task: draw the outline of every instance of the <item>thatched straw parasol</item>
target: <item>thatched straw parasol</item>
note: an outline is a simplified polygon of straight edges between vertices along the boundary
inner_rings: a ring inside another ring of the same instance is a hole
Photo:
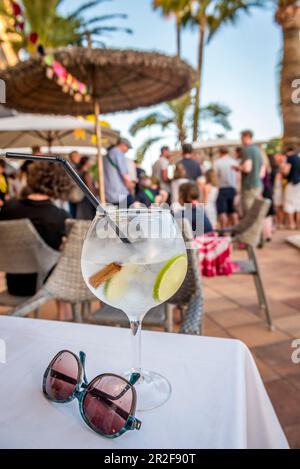
[[[7,87],[7,106],[25,112],[50,114],[71,115],[84,115],[94,113],[96,117],[96,132],[98,143],[100,198],[104,202],[103,165],[101,151],[101,129],[99,123],[99,113],[110,113],[122,111],[128,111],[141,107],[146,107],[176,98],[187,92],[193,84],[194,78],[194,71],[188,64],[176,57],[171,57],[156,53],[127,50],[70,48],[56,51],[55,58],[75,77],[91,87],[93,95],[91,102],[77,102],[68,94],[62,93],[61,88],[54,81],[47,79],[43,61],[38,58],[33,58],[0,72],[0,77],[6,81]]]

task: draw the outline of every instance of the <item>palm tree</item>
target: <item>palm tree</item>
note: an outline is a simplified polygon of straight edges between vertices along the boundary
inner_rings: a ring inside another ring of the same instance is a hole
[[[260,7],[265,4],[265,0],[204,0],[187,0],[189,9],[183,20],[183,24],[198,28],[199,34],[198,57],[197,63],[196,82],[196,89],[194,107],[193,139],[197,141],[199,130],[199,114],[201,86],[203,69],[204,53],[205,46],[223,26],[229,23],[235,24],[241,12],[249,13],[250,9],[254,7]]]
[[[193,140],[197,140],[199,132],[199,118],[200,96],[202,80],[204,53],[205,46],[222,26],[228,23],[235,24],[241,12],[248,13],[251,8],[255,6],[263,6],[267,0],[172,0],[161,0],[161,7],[166,14],[173,12],[178,15],[178,11],[182,12],[180,19],[180,23],[182,27],[190,26],[199,30],[199,42],[197,56],[197,66],[194,109]]]
[[[300,84],[299,80],[300,60],[299,29],[300,31],[300,5],[298,0],[277,0],[276,22],[281,26],[283,37],[283,50],[281,68],[281,80],[280,89],[281,105],[284,131],[283,142],[284,147],[294,146],[299,152],[300,148],[300,137],[299,133],[300,123],[299,90]]]
[[[130,128],[129,131],[132,136],[136,136],[140,131],[157,127],[163,132],[169,130],[179,144],[186,141],[190,133],[193,115],[192,111],[193,105],[193,98],[190,92],[179,99],[167,102],[162,110],[163,111],[153,112],[135,121]],[[210,121],[221,126],[225,130],[231,130],[231,126],[228,119],[231,111],[228,107],[217,103],[212,103],[201,109],[200,113],[202,118]],[[149,148],[155,143],[166,137],[161,135],[146,139],[138,149],[136,156],[139,161],[142,161]]]
[[[176,46],[177,56],[180,57],[181,55],[181,35],[182,23],[181,25],[184,9],[185,0],[153,0],[152,4],[154,10],[158,9],[161,10],[162,15],[166,17],[174,16],[176,21]]]
[[[24,20],[25,19],[24,30],[15,31],[12,27],[7,28],[7,33],[11,34],[11,42],[15,50],[18,52],[24,48],[30,53],[35,50],[30,48],[30,42],[28,39],[28,31],[37,33],[39,42],[46,48],[53,48],[62,47],[70,45],[81,45],[88,37],[97,42],[107,33],[120,30],[129,33],[133,32],[130,29],[107,25],[105,21],[118,18],[127,18],[126,14],[110,14],[99,16],[94,16],[92,19],[86,20],[83,15],[93,8],[107,0],[101,0],[83,1],[78,8],[67,15],[60,14],[60,9],[67,0],[22,0]],[[0,2],[0,15],[4,16],[9,24],[13,24],[14,16],[11,2]]]

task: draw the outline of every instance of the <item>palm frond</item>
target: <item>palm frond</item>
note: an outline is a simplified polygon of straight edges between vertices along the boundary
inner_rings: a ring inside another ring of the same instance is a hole
[[[65,16],[59,12],[66,0],[22,0],[23,9],[25,21],[25,32],[32,31],[37,33],[41,44],[47,49],[52,48],[65,47],[71,45],[82,45],[87,34],[90,33],[91,39],[103,44],[100,37],[110,33],[122,31],[131,35],[132,31],[130,28],[123,28],[115,26],[105,25],[105,21],[113,19],[126,19],[128,16],[122,13],[118,14],[106,14],[86,19],[84,14],[90,9],[110,0],[97,0],[83,1],[79,7],[72,13]],[[12,10],[7,6],[11,3],[0,0],[0,13],[8,20],[13,19]],[[20,34],[21,38],[18,43],[18,50],[28,50],[28,41],[25,34]],[[8,38],[12,46],[16,49],[16,31]],[[9,21],[6,33],[9,27]]]
[[[112,1],[110,0],[93,0],[86,2],[80,6],[67,17],[70,19],[77,18],[81,16],[81,14],[97,6],[102,3],[108,1]]]
[[[152,3],[152,7],[155,11],[156,10],[160,9],[163,16],[168,16],[172,14],[175,14],[182,13],[188,4],[190,0],[153,0]]]
[[[159,126],[163,128],[165,128],[165,126],[167,120],[168,122],[169,118],[158,112],[154,112],[138,119],[132,124],[129,130],[129,132],[132,136],[136,136],[140,131],[155,126]]]
[[[241,13],[250,14],[253,8],[264,8],[267,6],[268,0],[256,0],[252,1],[246,0],[230,0],[226,2],[223,1],[216,4],[213,13],[207,16],[207,23],[209,31],[207,39],[207,42],[209,42],[220,28],[225,25],[229,23],[235,25],[239,21]]]
[[[210,103],[199,111],[200,116],[204,120],[209,120],[216,124],[217,124],[224,128],[224,130],[229,131],[232,129],[231,125],[229,121],[229,117],[232,111],[229,107],[222,104],[216,103]]]
[[[104,32],[124,32],[128,34],[133,34],[133,30],[129,28],[126,28],[114,26],[109,27],[103,26],[98,26],[94,28],[93,28],[88,31],[91,35],[100,35]]]
[[[128,15],[124,14],[111,14],[109,15],[105,15],[92,18],[88,20],[83,23],[84,26],[87,26],[94,23],[99,22],[105,21],[111,19],[127,19],[128,17]]]
[[[140,164],[144,159],[145,155],[152,145],[163,139],[163,137],[161,136],[156,136],[158,137],[153,137],[146,140],[139,146],[136,152],[136,159]]]

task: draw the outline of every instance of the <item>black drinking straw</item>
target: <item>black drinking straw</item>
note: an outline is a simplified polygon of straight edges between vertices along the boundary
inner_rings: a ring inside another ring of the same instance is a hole
[[[100,209],[103,214],[107,217],[108,222],[122,242],[127,244],[131,243],[125,234],[121,231],[119,227],[111,218],[108,213],[100,203],[99,201],[86,185],[72,166],[69,161],[62,157],[58,155],[49,155],[45,156],[41,155],[35,155],[19,153],[7,152],[6,154],[6,158],[11,159],[17,159],[37,161],[46,161],[61,164],[69,175],[79,187],[83,192],[96,210]]]

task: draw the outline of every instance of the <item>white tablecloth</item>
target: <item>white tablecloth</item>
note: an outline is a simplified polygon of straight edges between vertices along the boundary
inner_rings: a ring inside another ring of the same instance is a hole
[[[171,449],[180,448],[287,448],[287,442],[250,353],[244,344],[236,340],[219,339],[152,332],[143,332],[143,367],[157,371],[169,378],[173,388],[172,398],[163,406],[150,412],[143,412],[138,415],[142,422],[142,430],[129,432],[113,441],[100,437],[87,427],[80,417],[77,400],[67,404],[54,404],[45,399],[41,391],[42,376],[49,362],[58,351],[66,348],[77,353],[83,349],[87,354],[87,375],[90,380],[100,373],[107,372],[120,373],[130,367],[130,336],[128,330],[122,329],[0,316],[0,338],[6,342],[6,364],[0,363],[0,448],[104,448],[108,449],[159,448]]]

